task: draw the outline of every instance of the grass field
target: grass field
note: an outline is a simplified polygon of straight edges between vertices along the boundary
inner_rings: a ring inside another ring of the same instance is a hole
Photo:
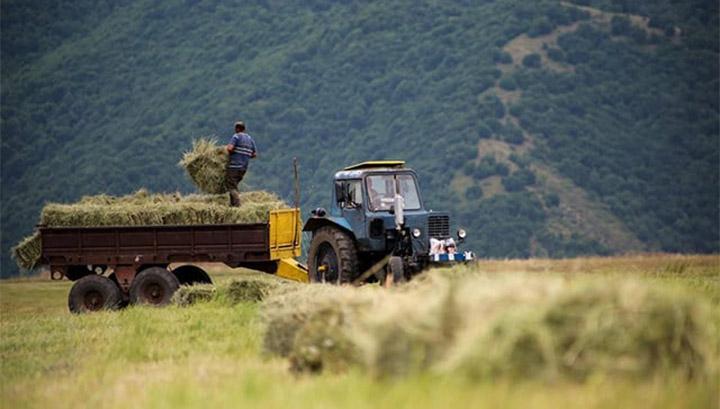
[[[148,407],[155,408],[198,407],[317,408],[478,407],[545,408],[568,407],[599,408],[651,407],[668,408],[713,408],[719,405],[717,370],[709,378],[688,380],[680,376],[667,376],[633,380],[594,375],[583,382],[500,379],[472,381],[459,377],[421,373],[394,380],[379,380],[357,369],[342,374],[296,375],[289,372],[287,360],[262,354],[263,325],[259,317],[259,303],[240,303],[235,305],[219,300],[188,307],[136,308],[80,316],[70,315],[65,300],[71,284],[35,278],[0,281],[0,408]],[[614,258],[589,258],[566,260],[480,261],[476,268],[489,274],[516,272],[572,278],[587,275],[613,277],[634,276],[652,283],[685,287],[699,298],[707,299],[712,307],[712,317],[720,317],[720,256],[649,255]],[[241,270],[211,269],[215,283],[226,283],[233,278],[256,274]],[[717,341],[719,322],[707,322]],[[713,359],[717,363],[717,346]]]

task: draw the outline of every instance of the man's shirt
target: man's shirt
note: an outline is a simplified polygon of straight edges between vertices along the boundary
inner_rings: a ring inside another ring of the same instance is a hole
[[[256,146],[252,137],[245,133],[235,133],[232,137],[229,143],[234,146],[233,150],[230,154],[230,159],[228,164],[228,168],[235,169],[247,169],[250,158],[256,154]]]

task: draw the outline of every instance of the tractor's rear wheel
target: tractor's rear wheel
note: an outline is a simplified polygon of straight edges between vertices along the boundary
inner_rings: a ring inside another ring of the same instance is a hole
[[[135,278],[132,283],[129,291],[131,304],[142,304],[156,306],[161,306],[169,304],[173,295],[180,285],[176,276],[166,269],[161,267],[150,267],[140,272]]]
[[[351,283],[358,274],[358,258],[355,243],[350,235],[335,227],[327,226],[318,229],[314,233],[308,255],[308,262],[310,281],[335,284],[342,284]]]
[[[68,298],[68,305],[71,312],[76,313],[84,313],[97,311],[106,309],[113,310],[121,308],[122,304],[122,294],[120,288],[109,278],[94,274],[85,276],[75,282],[70,291]]]

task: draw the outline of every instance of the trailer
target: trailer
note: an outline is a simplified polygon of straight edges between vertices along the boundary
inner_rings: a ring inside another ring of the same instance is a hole
[[[78,313],[107,309],[116,309],[128,304],[166,305],[180,285],[212,283],[209,275],[195,263],[220,263],[233,268],[244,267],[262,271],[295,281],[308,282],[307,268],[294,259],[301,254],[302,222],[299,208],[271,210],[267,223],[235,224],[177,225],[86,227],[39,227],[42,251],[41,262],[49,267],[52,280],[67,278],[75,282],[68,297],[70,311]]]

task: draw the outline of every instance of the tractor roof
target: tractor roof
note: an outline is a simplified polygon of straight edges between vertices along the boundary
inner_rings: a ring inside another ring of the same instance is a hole
[[[349,171],[350,170],[356,170],[376,168],[397,168],[395,169],[403,168],[405,164],[405,161],[393,160],[386,160],[384,161],[368,161],[352,165],[344,168],[343,170]]]
[[[339,171],[335,175],[335,179],[359,178],[368,173],[382,172],[395,173],[399,171],[408,172],[414,172],[410,169],[405,167],[405,161],[389,161],[369,161],[349,166]]]

